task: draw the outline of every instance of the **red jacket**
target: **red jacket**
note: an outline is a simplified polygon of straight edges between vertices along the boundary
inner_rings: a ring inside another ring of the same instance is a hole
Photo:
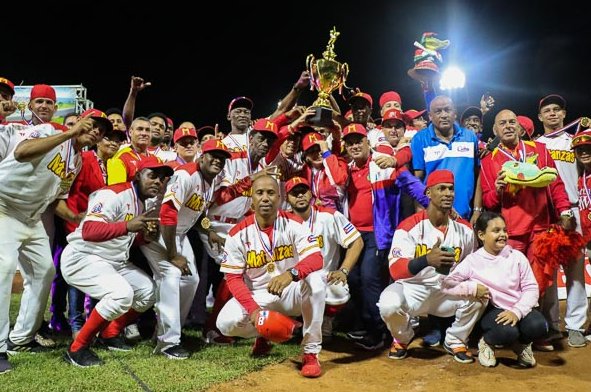
[[[87,211],[88,206],[88,200],[91,193],[105,186],[106,184],[98,161],[98,157],[94,151],[81,152],[82,163],[80,172],[72,184],[66,204],[76,214]],[[68,221],[65,221],[66,234],[73,232],[78,225]]]
[[[571,207],[563,182],[559,175],[553,183],[544,188],[525,187],[515,192],[505,191],[499,196],[496,191],[495,182],[503,164],[511,159],[501,152],[497,146],[494,151],[483,158],[481,164],[481,180],[483,203],[486,208],[490,210],[500,211],[506,222],[509,236],[518,236],[537,231],[545,230],[550,224],[555,222],[561,212]],[[536,164],[539,168],[549,167],[556,168],[555,164],[544,144],[531,141],[522,141],[519,146],[519,151],[523,142],[525,146],[527,161]]]

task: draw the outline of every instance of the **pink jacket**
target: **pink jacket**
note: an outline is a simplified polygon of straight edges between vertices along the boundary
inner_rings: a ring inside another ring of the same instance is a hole
[[[519,319],[525,317],[538,302],[539,294],[539,289],[528,260],[521,252],[508,245],[496,256],[488,253],[483,247],[468,256],[459,264],[453,270],[444,280],[442,284],[442,289],[445,294],[464,296],[475,296],[477,284],[480,283],[489,289],[491,302],[495,307],[510,311],[516,314]]]

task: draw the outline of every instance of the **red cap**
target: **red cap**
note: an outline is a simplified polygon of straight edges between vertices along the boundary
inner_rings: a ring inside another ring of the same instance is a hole
[[[173,125],[173,120],[169,117],[167,117],[166,120],[167,125],[170,127],[174,126]]]
[[[441,170],[437,170],[433,172],[428,176],[426,184],[426,189],[436,185],[443,183],[449,183],[454,184],[454,176],[452,172],[448,170],[443,169]]]
[[[241,108],[239,107],[246,108],[252,111],[252,109],[254,105],[253,101],[250,98],[243,96],[235,98],[229,103],[228,108],[228,113],[232,110],[236,108]]]
[[[173,135],[173,141],[175,144],[179,140],[184,137],[192,137],[197,138],[197,131],[193,128],[184,127],[176,129]]]
[[[423,115],[426,111],[426,110],[419,111],[412,109],[410,109],[405,112],[404,113],[405,117],[409,119],[409,120],[413,120]]]
[[[556,104],[562,109],[566,109],[566,101],[562,96],[555,94],[551,94],[541,99],[539,103],[539,110],[540,110],[545,106],[552,104]]]
[[[42,98],[51,99],[55,104],[56,100],[56,93],[54,88],[48,85],[43,84],[39,84],[32,87],[30,95],[30,101],[38,98]]]
[[[324,137],[320,134],[316,132],[309,132],[302,136],[301,144],[302,148],[302,151],[306,151],[313,146],[316,145],[316,141],[320,140],[324,140]]]
[[[102,123],[106,128],[106,134],[113,132],[113,125],[111,121],[107,117],[105,113],[95,108],[91,108],[83,112],[80,116],[82,118],[91,118],[98,122]]]
[[[221,140],[217,139],[210,139],[202,144],[201,147],[201,152],[204,154],[208,152],[215,151],[217,151],[223,153],[227,158],[231,158],[231,153],[227,147]]]
[[[277,136],[278,129],[277,128],[277,124],[271,120],[265,118],[257,120],[254,124],[252,131],[263,132],[265,132]]]
[[[353,95],[353,96],[349,98],[349,102],[350,106],[352,104],[354,100],[362,99],[369,103],[369,106],[372,107],[373,105],[373,101],[372,97],[368,94],[366,93],[360,92]]]
[[[309,183],[305,178],[296,176],[285,182],[285,189],[286,193],[289,193],[294,187],[298,186],[303,185],[309,188],[310,188],[310,184]]]
[[[256,328],[259,334],[266,339],[276,343],[281,343],[291,339],[295,328],[302,324],[289,317],[279,312],[270,310],[261,310],[258,315],[258,319],[256,323]]]
[[[7,79],[3,77],[0,77],[0,84],[5,86],[11,91],[11,95],[13,95],[15,94],[14,85],[12,82]]]
[[[344,117],[347,119],[352,119],[352,110],[348,110],[345,114]]]
[[[406,123],[404,114],[399,110],[397,109],[391,109],[387,111],[386,111],[383,116],[381,122],[383,127],[384,122],[389,121],[396,120],[403,123],[404,124]]]
[[[397,92],[393,91],[387,91],[380,96],[379,103],[380,107],[383,107],[386,102],[395,101],[402,105],[401,98],[399,94]]]
[[[353,134],[360,134],[363,136],[367,136],[367,132],[366,128],[362,125],[357,123],[352,123],[348,125],[343,129],[343,138],[345,138],[350,135]]]
[[[527,134],[530,138],[534,132],[534,124],[532,120],[529,117],[520,115],[516,117],[519,123],[524,129]]]
[[[137,171],[139,172],[144,169],[162,170],[165,175],[169,177],[173,175],[174,171],[170,166],[168,166],[155,156],[149,156],[141,159],[137,164]]]
[[[591,129],[586,129],[584,130],[579,132],[575,134],[573,138],[571,143],[571,147],[574,149],[577,147],[584,145],[590,145],[591,143]]]
[[[211,126],[203,126],[197,130],[197,137],[200,142],[204,136],[209,134],[211,135],[215,135],[215,128]]]

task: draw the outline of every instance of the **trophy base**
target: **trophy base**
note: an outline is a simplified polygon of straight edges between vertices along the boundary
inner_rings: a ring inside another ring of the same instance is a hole
[[[320,106],[316,106],[314,115],[308,117],[307,120],[308,123],[314,126],[323,127],[331,127],[333,124],[332,118],[333,112],[330,108]]]

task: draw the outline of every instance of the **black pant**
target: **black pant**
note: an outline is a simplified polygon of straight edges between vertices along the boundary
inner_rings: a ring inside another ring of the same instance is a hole
[[[486,343],[492,345],[509,345],[518,340],[523,344],[528,344],[545,336],[548,331],[548,325],[543,315],[538,310],[534,309],[525,317],[517,322],[516,326],[498,324],[495,320],[499,314],[505,311],[490,305],[481,319],[480,324],[483,332],[483,336]]]

